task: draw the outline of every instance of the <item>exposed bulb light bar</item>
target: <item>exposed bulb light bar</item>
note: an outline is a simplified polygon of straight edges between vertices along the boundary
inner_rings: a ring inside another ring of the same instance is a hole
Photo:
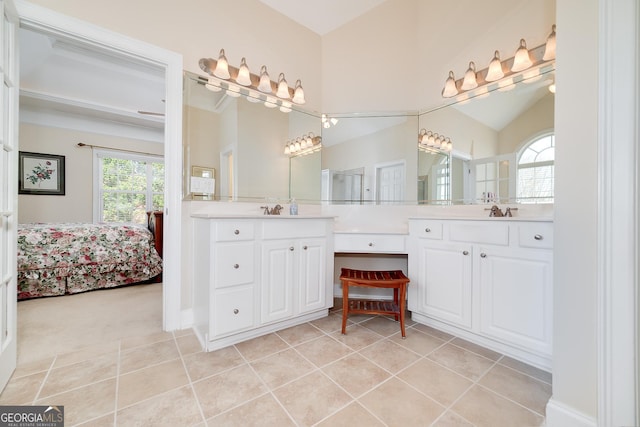
[[[450,71],[442,91],[442,97],[447,98],[456,97],[457,101],[488,94],[494,90],[508,90],[519,82],[532,82],[540,78],[543,74],[553,70],[555,66],[556,32],[556,28],[554,24],[545,44],[528,50],[525,39],[520,39],[519,46],[514,56],[503,61],[500,56],[500,52],[496,50],[487,68],[477,71],[474,61],[470,62],[462,80],[455,80],[454,71]]]
[[[427,130],[423,128],[420,131],[418,135],[418,148],[423,151],[428,152],[434,153],[441,152],[451,152],[453,148],[452,142],[450,138]]]
[[[305,95],[300,79],[297,80],[294,88],[289,87],[283,73],[280,73],[278,81],[274,83],[270,78],[266,66],[262,65],[259,76],[251,73],[247,65],[246,58],[243,57],[238,68],[233,67],[228,64],[224,49],[221,49],[217,60],[210,58],[204,58],[200,59],[199,64],[201,69],[211,75],[225,81],[225,86],[213,85],[225,89],[228,82],[230,88],[233,80],[236,84],[249,90],[253,89],[265,94],[273,94],[275,88],[275,94],[279,99],[276,104],[282,106],[284,101],[291,101],[295,104],[302,104],[306,103]],[[239,93],[244,93],[244,92],[231,89]],[[287,110],[286,106],[282,109]]]
[[[320,151],[322,148],[322,138],[319,136],[315,136],[311,131],[309,133],[300,137],[290,140],[285,143],[284,154],[290,157],[296,157],[311,154]]]

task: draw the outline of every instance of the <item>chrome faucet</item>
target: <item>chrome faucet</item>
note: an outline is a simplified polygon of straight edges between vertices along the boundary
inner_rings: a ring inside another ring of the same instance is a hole
[[[493,205],[490,209],[484,209],[490,211],[489,217],[512,217],[512,210],[516,210],[519,208],[513,208],[507,207],[504,213],[497,205]]]
[[[267,206],[261,206],[261,209],[264,209],[264,215],[280,215],[280,213],[283,208],[280,204],[278,204],[272,208],[270,208]]]

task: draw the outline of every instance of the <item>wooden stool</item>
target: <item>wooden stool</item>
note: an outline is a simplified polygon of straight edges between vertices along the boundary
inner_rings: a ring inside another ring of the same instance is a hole
[[[404,325],[405,315],[406,287],[410,280],[404,274],[401,270],[387,271],[367,271],[342,268],[340,278],[343,290],[343,303],[342,334],[346,334],[346,325],[348,313],[361,314],[393,315],[395,320],[400,322],[402,337],[406,338]],[[355,299],[349,300],[349,286],[355,286],[375,288],[392,288],[394,292],[393,300],[367,300]]]

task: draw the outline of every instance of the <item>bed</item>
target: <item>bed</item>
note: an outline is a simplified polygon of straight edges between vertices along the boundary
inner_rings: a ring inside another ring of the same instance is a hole
[[[18,300],[49,296],[63,295],[152,281],[157,281],[162,270],[162,259],[158,251],[162,244],[161,212],[148,213],[149,227],[133,224],[97,224],[75,223],[49,224],[19,224],[18,229],[17,276]]]

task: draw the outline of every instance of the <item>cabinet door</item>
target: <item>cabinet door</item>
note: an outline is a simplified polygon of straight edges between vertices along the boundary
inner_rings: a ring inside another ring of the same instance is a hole
[[[481,309],[480,316],[480,329],[483,334],[550,356],[552,348],[552,251],[480,247],[479,268]]]
[[[275,240],[262,242],[262,254],[261,307],[261,319],[262,323],[267,323],[288,318],[294,314],[293,297],[294,259],[296,253],[296,243],[292,240]]]
[[[300,242],[297,247],[297,258],[299,262],[298,275],[298,283],[294,284],[298,292],[299,313],[304,313],[326,308],[326,239],[308,239]]]
[[[424,314],[439,320],[467,328],[471,328],[472,286],[472,245],[430,241],[425,239],[420,239],[418,246],[418,281],[417,285],[418,303],[416,309]]]

